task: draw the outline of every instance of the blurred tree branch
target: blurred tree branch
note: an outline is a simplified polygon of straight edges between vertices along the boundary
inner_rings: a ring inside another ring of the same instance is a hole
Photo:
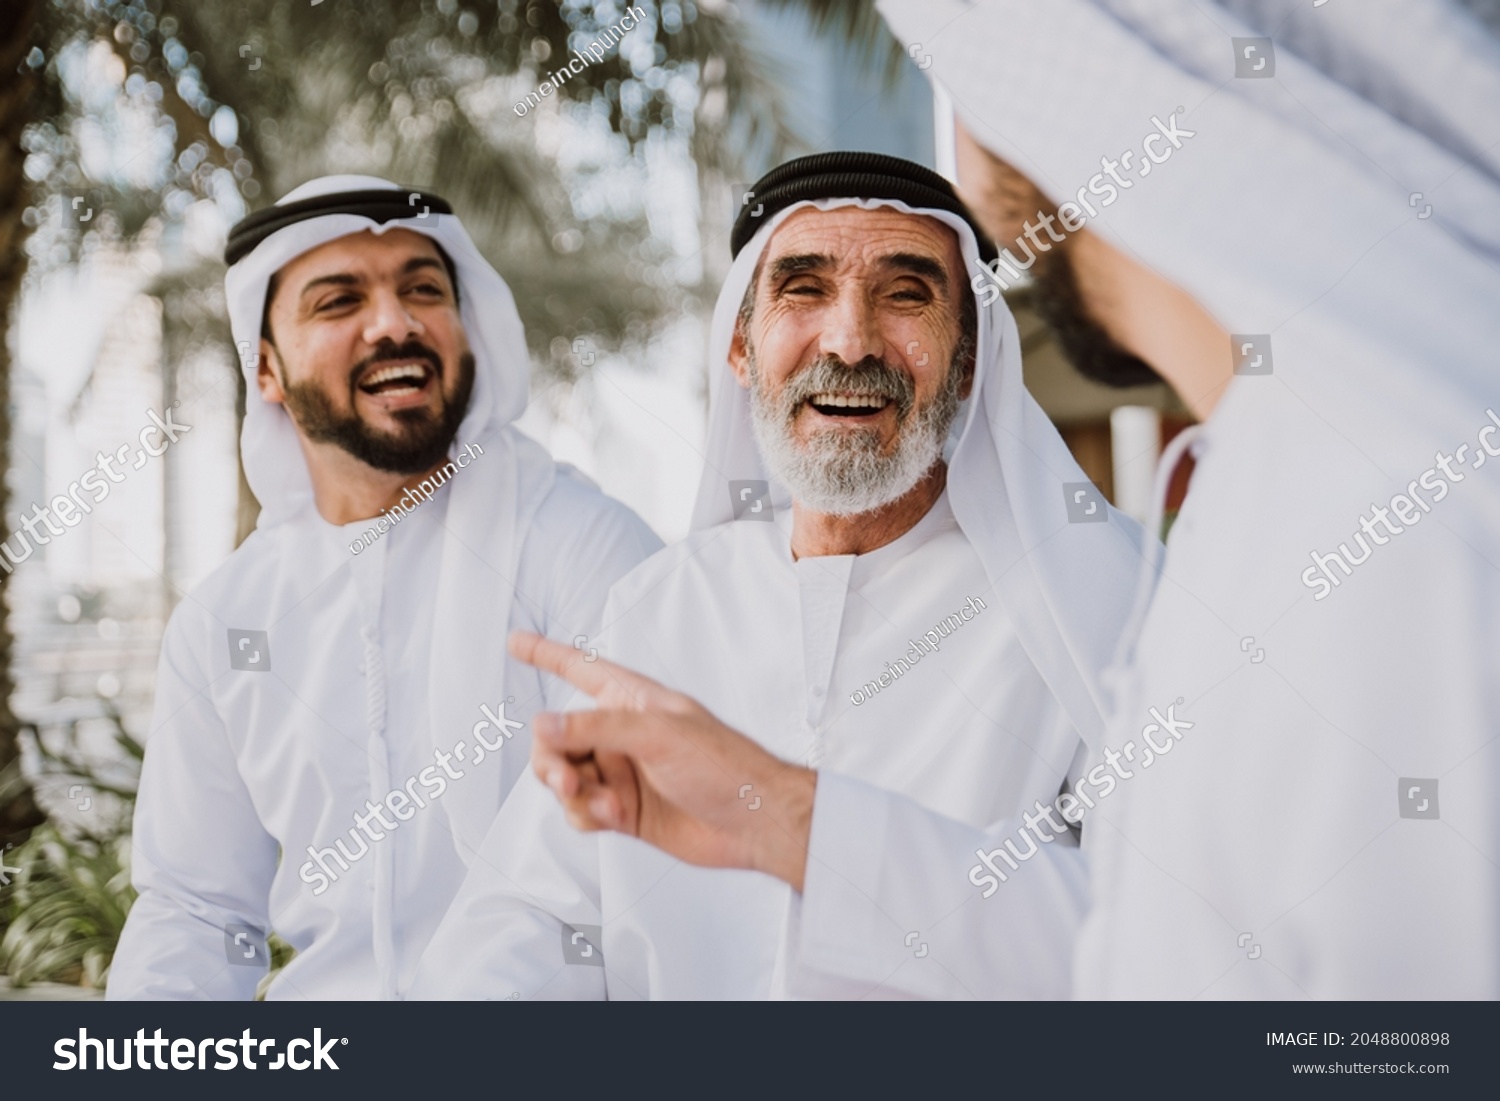
[[[6,470],[10,435],[10,343],[6,338],[27,265],[24,243],[29,231],[22,216],[30,197],[24,174],[23,130],[35,108],[39,82],[25,60],[31,48],[43,0],[14,0],[0,8],[0,73],[6,74],[0,85],[0,323],[5,328],[0,334],[0,459]],[[0,852],[45,820],[20,767],[20,725],[9,704],[13,687],[11,668],[13,644],[8,615],[0,615]],[[0,507],[0,537],[10,537],[2,516],[9,509]],[[8,505],[9,489],[0,485],[0,506]],[[13,575],[6,573],[0,587]]]

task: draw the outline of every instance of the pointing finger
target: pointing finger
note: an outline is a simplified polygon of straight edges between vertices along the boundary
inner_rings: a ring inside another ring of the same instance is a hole
[[[533,721],[533,753],[536,760],[553,759],[556,754],[575,759],[590,754],[609,752],[628,757],[641,757],[668,718],[639,711],[601,710],[538,714]]]
[[[579,648],[565,645],[531,632],[515,631],[508,638],[508,651],[518,660],[564,679],[597,701],[602,701],[607,694],[621,693],[620,700],[628,699],[637,707],[672,707],[677,695],[651,679],[596,656],[590,661]]]

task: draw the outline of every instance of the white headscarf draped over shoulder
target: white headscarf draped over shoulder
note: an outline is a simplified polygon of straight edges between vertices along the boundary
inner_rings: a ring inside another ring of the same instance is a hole
[[[273,231],[228,269],[225,285],[233,337],[239,349],[258,349],[267,288],[273,275],[292,260],[318,246],[350,234],[404,229],[428,235],[445,250],[456,268],[462,320],[475,361],[475,386],[454,444],[478,443],[483,452],[445,486],[448,499],[440,571],[435,594],[433,643],[429,677],[429,715],[433,747],[447,751],[472,727],[479,704],[505,698],[506,632],[520,552],[531,516],[552,487],[555,467],[546,451],[511,427],[528,401],[530,363],[522,324],[507,284],[482,256],[455,215],[434,212],[417,201],[409,215],[383,222],[357,213],[335,212],[300,220]],[[283,406],[259,399],[256,355],[241,355],[248,397],[240,448],[247,479],[261,506],[258,529],[269,534],[303,514],[312,502],[312,484],[294,427]],[[452,786],[442,802],[452,822],[459,856],[469,861],[497,812],[502,794],[525,765],[525,753],[493,753]],[[367,176],[343,175],[315,179],[288,193],[276,206],[343,193],[385,190],[406,195],[395,183]]]
[[[978,325],[974,386],[956,421],[957,443],[949,442],[948,495],[958,523],[975,548],[997,595],[1015,622],[1024,647],[1090,749],[1100,746],[1108,705],[1102,677],[1130,615],[1133,591],[1141,566],[1144,535],[1138,523],[1106,506],[1108,522],[1069,523],[1064,484],[1089,481],[1048,418],[1023,386],[1018,328],[1003,298],[989,301],[976,294]],[[693,518],[694,530],[732,520],[730,480],[765,480],[771,483],[773,505],[788,506],[791,498],[766,469],[753,436],[749,393],[736,382],[727,360],[737,315],[758,261],[779,225],[797,210],[886,207],[939,220],[956,234],[971,280],[981,272],[978,243],[966,220],[946,210],[912,207],[897,200],[849,197],[799,201],[772,215],[736,257],[717,301],[710,338],[710,414],[707,455]]]

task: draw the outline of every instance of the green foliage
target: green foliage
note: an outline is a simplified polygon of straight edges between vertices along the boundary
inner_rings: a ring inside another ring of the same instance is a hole
[[[104,719],[113,726],[112,739],[117,752],[110,769],[101,769],[80,746],[78,721],[69,722],[49,739],[32,726],[26,731],[42,762],[41,774],[55,782],[79,781],[93,796],[110,795],[118,803],[116,815],[99,818],[103,825],[97,833],[50,823],[39,828],[23,843],[4,853],[4,864],[21,871],[10,874],[11,884],[0,888],[0,970],[17,989],[38,982],[76,984],[102,991],[117,944],[136,893],[130,882],[130,825],[145,747],[125,727],[120,715],[106,700]],[[296,952],[274,933],[268,939],[272,967],[259,988],[258,997]]]
[[[136,793],[144,746],[126,730],[120,714],[105,700],[103,717],[112,727],[112,741],[116,751],[112,767],[103,770],[80,745],[79,720],[70,721],[49,738],[29,723],[23,730],[41,760],[41,775],[58,782],[78,781],[93,797],[112,796],[119,810],[111,817],[98,805],[100,828],[91,832],[52,822],[36,829],[26,841],[5,853],[5,864],[20,871],[10,874],[11,884],[0,888],[0,969],[17,988],[41,981],[79,984],[101,990],[128,911],[136,896],[129,877],[129,820]]]
[[[285,967],[295,956],[295,950],[285,941],[273,932],[267,937],[267,948],[270,954],[270,966],[268,972],[258,985],[256,993],[256,1001],[264,1000],[266,991],[281,969]]]
[[[317,5],[270,0],[200,5],[180,0],[51,0],[25,64],[41,78],[40,112],[24,139],[33,192],[34,257],[64,263],[86,251],[90,239],[171,242],[184,212],[195,202],[211,201],[232,218],[321,173],[359,171],[438,191],[455,204],[471,234],[512,285],[534,354],[551,370],[545,350],[585,333],[603,348],[641,343],[658,320],[677,315],[697,290],[678,283],[679,258],[653,237],[643,205],[610,193],[609,181],[642,176],[648,146],[687,148],[700,167],[734,179],[748,150],[781,152],[790,129],[780,100],[731,5],[636,0],[647,14],[605,58],[567,79],[548,104],[573,120],[567,151],[543,136],[546,110],[517,117],[511,105],[620,19],[625,0],[489,0],[325,0]],[[156,293],[205,290],[222,276],[213,263],[200,271],[165,272]],[[119,78],[112,99],[79,83],[83,57]],[[131,135],[132,150],[86,157],[85,139]],[[206,317],[199,338],[229,347],[222,317]],[[74,211],[75,199],[99,213],[85,224]]]
[[[111,838],[69,837],[50,823],[36,830],[27,841],[6,853],[6,863],[20,870],[9,886],[0,889],[0,968],[17,988],[39,981],[74,983],[101,989],[135,892],[129,882],[129,837],[123,834]]]
[[[86,836],[72,838],[50,823],[36,830],[28,840],[5,854],[5,864],[20,870],[0,892],[0,970],[16,988],[37,982],[76,984],[102,991],[127,915],[137,896],[130,882],[128,831],[105,838]],[[295,950],[274,933],[267,939],[272,964],[257,993],[260,998],[277,973],[295,957]]]

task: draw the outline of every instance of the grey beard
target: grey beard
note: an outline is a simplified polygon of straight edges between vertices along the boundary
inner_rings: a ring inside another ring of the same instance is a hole
[[[753,431],[768,472],[789,489],[795,502],[820,513],[842,516],[867,513],[895,501],[913,489],[942,457],[943,448],[960,404],[959,392],[973,343],[966,338],[955,351],[941,388],[928,404],[915,408],[914,387],[910,376],[870,357],[852,368],[834,356],[824,356],[787,381],[776,395],[765,393],[753,349],[747,346]],[[894,451],[883,455],[879,433],[871,429],[818,432],[805,444],[794,435],[793,420],[804,399],[828,389],[880,395],[897,402],[898,434]]]

